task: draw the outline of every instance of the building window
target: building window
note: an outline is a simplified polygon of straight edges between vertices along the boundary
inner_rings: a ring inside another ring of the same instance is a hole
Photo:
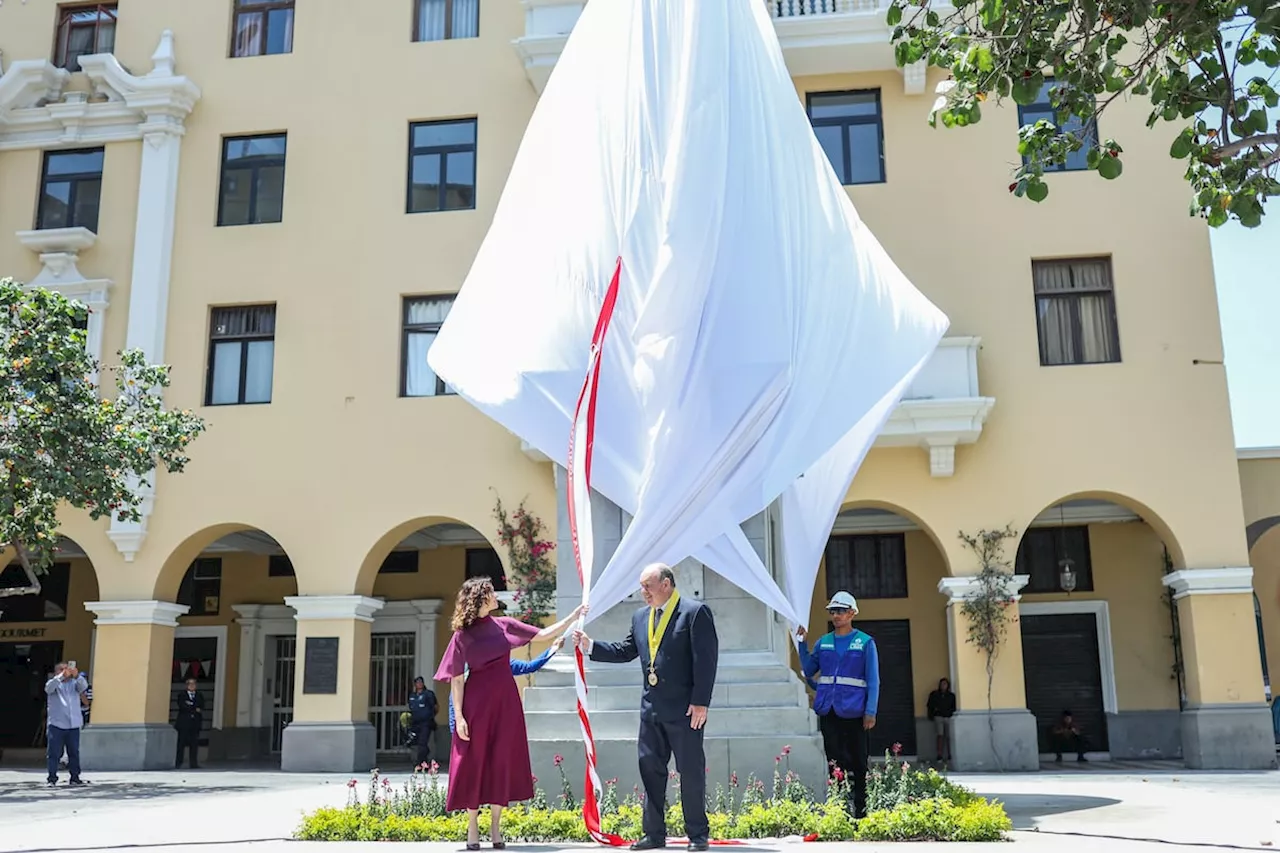
[[[287,134],[229,137],[223,140],[220,187],[217,220],[218,226],[277,223],[282,221]]]
[[[291,561],[287,555],[270,555],[268,565],[268,577],[295,577],[296,573]]]
[[[1042,87],[1035,103],[1018,107],[1018,120],[1020,126],[1030,126],[1043,119],[1059,127],[1061,132],[1079,134],[1084,126],[1079,116],[1071,115],[1065,124],[1059,125],[1050,97],[1050,92],[1058,83],[1049,79]],[[1081,148],[1069,155],[1064,164],[1045,166],[1045,171],[1069,171],[1086,170],[1088,166],[1087,157],[1089,151],[1099,146],[1096,122],[1090,129]],[[1024,165],[1028,162],[1024,156]]]
[[[413,213],[471,209],[475,208],[477,119],[423,122],[410,124],[410,143],[407,212]]]
[[[497,593],[507,591],[507,586],[504,569],[498,554],[493,548],[468,548],[466,552],[466,558],[465,571],[467,579],[478,577],[489,577]]]
[[[60,7],[58,22],[54,64],[58,67],[74,73],[80,71],[79,58],[86,55],[107,54],[113,51],[117,17],[117,3]]]
[[[214,309],[212,316],[206,405],[224,405],[269,403],[272,396],[276,308],[273,304]]]
[[[807,96],[807,108],[814,133],[843,185],[852,185],[885,182],[882,115],[879,89],[830,93],[812,93]]]
[[[905,536],[899,533],[834,536],[828,541],[825,560],[827,588],[829,595],[841,590],[849,591],[857,599],[884,599],[908,597],[905,549]]]
[[[1063,592],[1060,578],[1065,560],[1070,560],[1077,579],[1073,592],[1089,592],[1094,590],[1087,525],[1032,528],[1026,531],[1018,548],[1016,559],[1016,573],[1030,577],[1022,593],[1054,593]]]
[[[415,550],[401,550],[391,552],[384,560],[379,569],[379,574],[406,574],[417,573],[419,569],[419,552]]]
[[[427,361],[427,354],[439,331],[454,301],[454,296],[437,296],[433,297],[413,297],[404,299],[402,345],[401,397],[441,396],[455,392],[433,373]]]
[[[37,229],[83,227],[97,233],[104,157],[104,148],[45,152],[43,164],[40,199],[37,217]]]
[[[231,54],[233,58],[292,53],[292,48],[295,4],[294,0],[235,0]]]
[[[40,579],[41,593],[0,597],[0,621],[14,623],[53,621],[62,621],[66,619],[70,585],[70,563],[54,563]],[[20,563],[13,562],[0,571],[0,590],[27,587],[30,583]]]
[[[1111,363],[1121,361],[1111,264],[1107,258],[1032,262],[1041,365],[1045,366]]]
[[[194,561],[185,574],[179,588],[176,603],[190,607],[187,616],[203,616],[218,615],[220,608],[220,594],[222,561],[218,558],[202,558]]]
[[[479,21],[479,0],[414,0],[415,15],[414,26],[414,41],[421,42],[478,37]]]

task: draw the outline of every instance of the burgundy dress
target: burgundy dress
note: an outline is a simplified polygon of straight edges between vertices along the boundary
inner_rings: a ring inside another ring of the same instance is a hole
[[[483,617],[464,630],[455,632],[435,676],[437,681],[448,681],[469,669],[464,689],[461,717],[468,723],[470,740],[466,742],[456,735],[452,740],[446,806],[448,810],[477,809],[485,805],[503,806],[533,798],[534,789],[525,721],[519,692],[510,668],[510,650],[527,645],[540,632],[538,628],[507,617]]]

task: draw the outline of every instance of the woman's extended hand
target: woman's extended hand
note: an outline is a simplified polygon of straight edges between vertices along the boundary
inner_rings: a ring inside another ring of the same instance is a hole
[[[568,636],[567,632],[559,636],[552,644],[552,654],[558,654],[561,650]]]
[[[455,721],[456,734],[464,741],[469,741],[469,726],[466,720],[461,717],[457,717]]]

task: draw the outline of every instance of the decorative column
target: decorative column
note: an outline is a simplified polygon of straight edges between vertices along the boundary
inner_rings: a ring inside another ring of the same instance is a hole
[[[1246,770],[1275,768],[1276,760],[1271,714],[1265,699],[1254,607],[1251,567],[1179,570],[1164,576],[1163,584],[1171,589],[1178,616],[1188,704],[1181,716],[1183,756],[1189,768]]]
[[[169,720],[174,634],[178,618],[190,608],[161,600],[87,602],[84,607],[97,615],[94,655],[94,703],[92,724],[84,730],[82,753],[85,770],[105,771],[171,769],[178,737]]]
[[[281,768],[288,772],[364,772],[375,766],[376,735],[368,714],[369,668],[373,616],[385,603],[381,600],[358,595],[286,597],[285,603],[296,611],[297,633],[297,656],[293,719],[283,732]]]
[[[1009,586],[1013,600],[1007,610],[1007,630],[995,656],[990,702],[987,695],[988,683],[986,654],[968,642],[969,621],[962,611],[963,601],[982,592],[976,576],[944,577],[938,584],[939,592],[948,596],[947,619],[952,685],[957,697],[957,712],[953,720],[952,745],[953,768],[962,771],[1026,771],[1039,769],[1038,737],[1036,719],[1026,708],[1025,684],[1018,608],[1019,594],[1030,578],[1024,575],[1013,575]]]

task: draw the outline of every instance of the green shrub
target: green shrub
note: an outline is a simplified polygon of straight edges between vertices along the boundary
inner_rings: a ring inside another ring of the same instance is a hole
[[[856,824],[854,839],[861,841],[999,841],[1013,826],[1001,805],[978,798],[961,807],[947,798],[935,797],[901,804],[892,810],[883,810],[869,813],[868,817]]]

